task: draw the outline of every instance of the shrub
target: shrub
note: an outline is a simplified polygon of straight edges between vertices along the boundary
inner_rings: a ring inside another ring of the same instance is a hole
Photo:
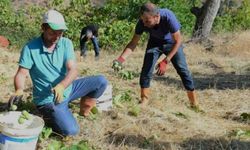
[[[68,6],[65,5],[63,0],[53,0],[48,2],[49,8],[54,8],[63,13],[69,30],[64,34],[72,40],[76,49],[78,49],[80,32],[83,27],[88,24],[97,24],[100,28],[100,43],[101,47],[110,50],[121,50],[130,39],[134,31],[134,28],[138,18],[138,11],[141,4],[147,2],[147,0],[108,0],[104,7],[98,8],[91,6],[91,1],[85,0],[71,0]],[[0,15],[1,22],[0,23],[0,28],[1,34],[7,37],[11,42],[11,46],[21,47],[29,40],[40,34],[41,15],[46,11],[46,8],[33,5],[13,11],[12,4],[10,0],[0,0],[0,6],[1,10]],[[216,18],[213,30],[215,32],[223,32],[250,29],[250,5],[248,0],[244,0],[243,6],[237,11],[232,11],[228,10],[225,14]],[[191,35],[195,21],[195,17],[191,13],[189,9],[192,7],[191,3],[194,0],[152,0],[152,2],[163,8],[168,8],[174,12],[182,25],[182,32],[187,35]],[[145,41],[146,37],[145,35],[142,41]]]

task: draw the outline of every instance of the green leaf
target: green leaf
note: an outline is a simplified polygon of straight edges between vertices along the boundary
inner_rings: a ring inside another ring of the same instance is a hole
[[[248,137],[249,139],[250,135],[250,130],[246,130],[239,129],[232,131],[231,135],[234,136],[235,136],[239,138],[240,137]]]
[[[112,102],[113,104],[114,105],[120,108],[123,108],[123,105],[121,103],[122,94],[119,94],[114,97]]]
[[[59,150],[64,146],[62,142],[61,141],[53,140],[48,146],[48,150]]]
[[[89,146],[87,141],[80,141],[78,144],[78,148],[81,150],[91,150],[91,148]]]
[[[42,132],[39,136],[39,140],[42,140],[40,141],[48,139],[50,135],[51,135],[53,131],[52,132],[52,128],[49,128],[45,127],[42,129]]]
[[[72,145],[67,149],[72,150],[79,150],[78,147],[78,145]]]
[[[188,117],[184,114],[180,112],[176,112],[178,113],[173,113],[175,116],[180,117],[186,119],[188,119]]]
[[[116,95],[113,99],[113,103],[119,102],[121,100],[122,96],[122,94],[120,94]]]
[[[139,106],[133,106],[129,111],[128,113],[129,115],[137,117],[139,114],[141,110]]]
[[[91,111],[88,117],[90,120],[96,120],[97,118],[97,114],[93,114]]]

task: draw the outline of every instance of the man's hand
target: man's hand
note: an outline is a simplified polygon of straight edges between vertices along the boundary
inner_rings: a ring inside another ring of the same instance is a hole
[[[23,90],[20,89],[16,91],[10,98],[8,102],[8,108],[9,110],[13,110],[13,111],[17,109],[17,105],[19,105],[21,103],[23,95]]]
[[[120,56],[119,58],[113,61],[112,69],[113,67],[114,71],[118,71],[117,72],[121,70],[122,70],[122,63],[126,60],[124,58]]]
[[[121,70],[122,70],[122,63],[117,60],[114,60],[113,62],[112,69],[113,67],[114,71],[118,71],[117,72]]]
[[[56,104],[57,103],[59,103],[63,101],[63,97],[64,91],[65,89],[63,85],[59,83],[59,84],[56,85],[52,90],[53,93],[54,91],[54,96]]]
[[[163,59],[157,66],[156,68],[157,70],[156,74],[160,76],[164,75],[167,69],[167,67],[168,61],[165,59]]]

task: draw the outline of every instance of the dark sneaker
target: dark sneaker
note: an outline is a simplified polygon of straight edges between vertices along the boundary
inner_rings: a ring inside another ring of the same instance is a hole
[[[99,55],[97,56],[95,56],[95,60],[98,61],[99,59]]]

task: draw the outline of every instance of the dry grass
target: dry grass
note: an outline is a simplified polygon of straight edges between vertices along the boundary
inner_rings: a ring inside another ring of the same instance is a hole
[[[81,125],[81,133],[72,140],[64,143],[68,144],[82,140],[87,140],[89,144],[98,149],[122,150],[153,149],[181,150],[198,149],[250,149],[250,138],[238,138],[228,135],[234,130],[239,129],[250,130],[249,124],[239,119],[240,114],[244,112],[250,113],[250,54],[249,49],[250,31],[239,34],[230,34],[214,37],[215,45],[212,51],[206,51],[201,45],[193,44],[185,44],[185,50],[186,56],[189,67],[192,72],[201,106],[206,113],[197,113],[189,109],[186,93],[175,70],[172,66],[164,77],[160,77],[154,76],[151,86],[151,90],[150,107],[143,109],[137,117],[128,115],[129,109],[139,101],[139,77],[132,80],[122,80],[111,68],[112,61],[120,54],[108,53],[103,50],[99,61],[94,60],[93,51],[89,52],[88,57],[78,62],[78,68],[81,76],[104,74],[113,86],[113,96],[131,90],[132,101],[123,104],[124,108],[118,108],[114,107],[112,111],[99,114],[95,120],[83,118],[78,120]],[[18,54],[11,53],[6,50],[2,50],[1,61],[0,74],[5,76],[3,82],[1,77],[1,99],[5,100],[13,90],[12,79],[15,73]],[[137,49],[125,64],[125,69],[139,73],[143,59],[144,49]],[[44,148],[48,144],[49,140],[40,144]],[[183,113],[186,117],[181,117],[175,114]],[[79,53],[76,52],[79,61]],[[26,86],[29,88],[30,84]]]

